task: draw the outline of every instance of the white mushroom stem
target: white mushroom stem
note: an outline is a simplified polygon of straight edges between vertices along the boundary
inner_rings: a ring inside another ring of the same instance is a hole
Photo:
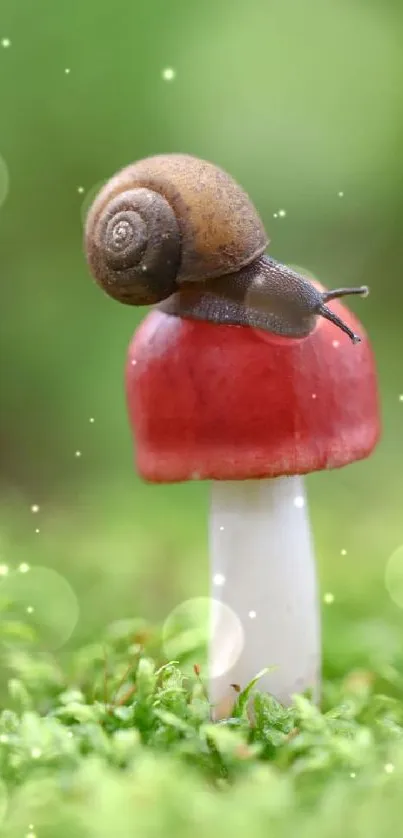
[[[290,704],[293,694],[311,688],[316,699],[319,693],[320,663],[320,625],[316,572],[303,481],[299,476],[241,481],[217,481],[213,482],[210,521],[210,541],[213,613],[210,647],[210,698],[216,709],[216,718],[229,713],[237,694],[231,684],[239,685],[243,689],[254,676],[265,667],[274,668],[258,682],[257,688],[271,693],[283,703]]]

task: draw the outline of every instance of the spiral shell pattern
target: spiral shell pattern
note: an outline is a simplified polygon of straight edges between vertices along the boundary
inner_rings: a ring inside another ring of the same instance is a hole
[[[140,187],[123,191],[99,206],[102,191],[88,216],[86,228],[86,247],[88,260],[95,279],[110,296],[122,302],[133,305],[152,304],[166,298],[176,290],[175,280],[180,259],[180,234],[175,214],[169,204],[163,196],[149,189]]]

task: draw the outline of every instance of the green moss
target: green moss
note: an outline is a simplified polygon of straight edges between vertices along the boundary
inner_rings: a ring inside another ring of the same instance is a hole
[[[40,838],[72,836],[76,838],[187,836],[206,838],[217,834],[235,837],[247,834],[277,838],[294,834],[336,838],[342,829],[345,838],[357,838],[400,833],[403,768],[403,681],[398,669],[390,665],[386,672],[359,670],[325,684],[322,709],[315,707],[306,696],[296,696],[293,708],[284,708],[274,698],[249,689],[239,695],[231,718],[213,724],[202,672],[184,676],[176,663],[165,663],[159,653],[159,633],[133,620],[112,625],[98,644],[73,651],[62,672],[57,660],[38,651],[34,638],[27,647],[27,633],[7,632],[3,625],[3,656],[8,678],[0,721],[0,812],[3,838],[19,838],[32,832]]]

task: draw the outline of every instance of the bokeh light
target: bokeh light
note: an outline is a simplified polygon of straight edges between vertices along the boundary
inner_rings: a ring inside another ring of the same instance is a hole
[[[10,181],[8,168],[6,162],[0,154],[0,209],[5,201],[7,197],[9,190]]]
[[[9,600],[13,616],[22,622],[28,621],[33,626],[40,645],[47,650],[56,650],[63,646],[70,638],[76,626],[79,616],[79,605],[77,597],[69,582],[60,574],[51,568],[36,566],[31,568],[26,572],[16,571],[7,575],[1,585],[1,595]]]
[[[81,204],[80,212],[81,216],[82,224],[85,225],[88,212],[91,206],[97,195],[105,184],[107,181],[107,177],[92,186],[85,194],[85,196]],[[78,191],[81,195],[81,189],[79,186]]]
[[[392,554],[388,560],[385,569],[385,582],[386,588],[391,598],[395,604],[401,608],[403,608],[403,545],[400,545]]]
[[[214,656],[209,665],[209,676],[214,677],[220,677],[232,668],[238,659],[242,651],[244,643],[244,633],[241,622],[233,610],[220,601],[206,597],[199,597],[185,601],[175,608],[164,622],[162,636],[164,653],[169,660],[179,660],[184,673],[191,674],[195,663],[205,668],[208,661],[208,647],[210,638],[213,634],[221,638],[221,647],[215,650]]]
[[[257,279],[251,288],[245,295],[245,306],[250,307],[252,311],[260,311],[263,307],[269,316],[271,312],[278,315],[280,319],[282,310],[278,302],[274,297],[270,301],[270,293],[268,290],[266,295],[261,292],[259,286],[260,279]],[[306,268],[293,264],[284,266],[308,280],[318,281],[311,271]],[[276,333],[270,332],[254,326],[251,327],[263,342],[266,341],[271,344],[276,340]],[[286,213],[284,209],[280,212],[275,213],[275,217],[284,218]],[[270,249],[267,255],[270,256]],[[279,336],[279,340],[284,339]]]
[[[167,67],[163,69],[162,74],[162,79],[165,81],[169,82],[174,80],[176,76],[176,71],[171,67]]]
[[[6,786],[4,782],[0,779],[0,828],[5,819],[7,813],[8,805],[8,795]]]

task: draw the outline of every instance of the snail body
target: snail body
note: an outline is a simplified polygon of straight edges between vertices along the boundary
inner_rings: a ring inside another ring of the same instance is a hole
[[[146,158],[124,168],[109,180],[96,197],[87,216],[85,232],[85,250],[90,269],[95,279],[108,295],[121,302],[132,305],[158,304],[172,315],[240,326],[252,326],[286,336],[300,338],[312,332],[318,315],[331,320],[355,341],[360,340],[325,304],[327,300],[349,293],[366,293],[365,287],[324,292],[295,272],[264,255],[269,242],[263,223],[248,196],[230,175],[209,162],[185,154],[167,154]]]

